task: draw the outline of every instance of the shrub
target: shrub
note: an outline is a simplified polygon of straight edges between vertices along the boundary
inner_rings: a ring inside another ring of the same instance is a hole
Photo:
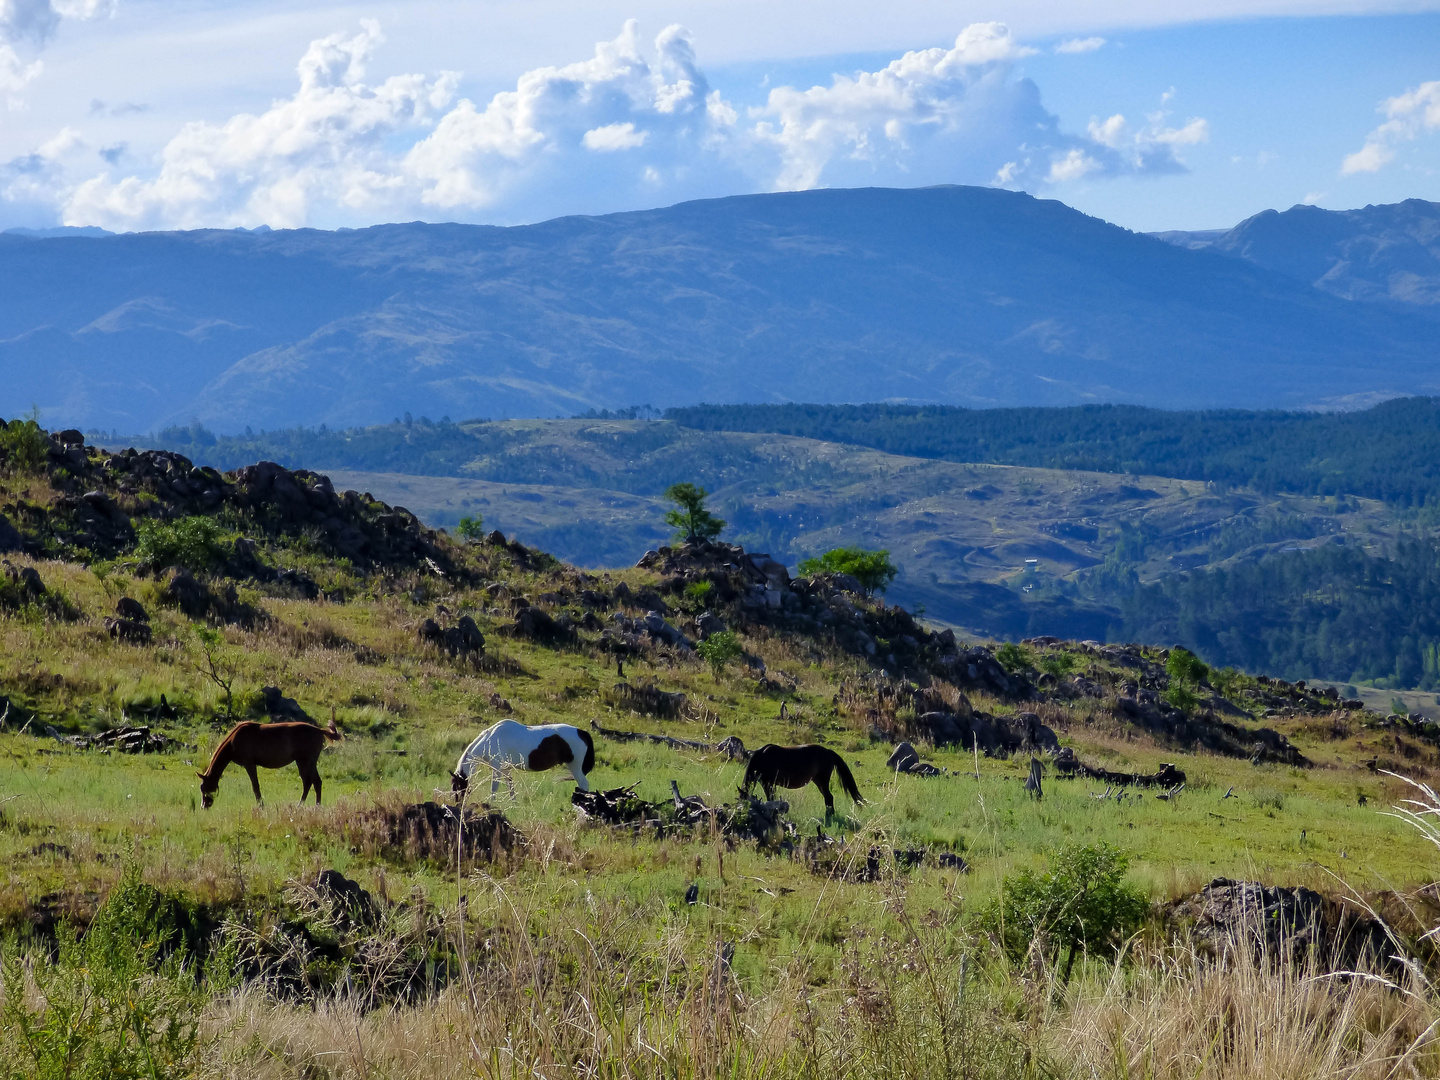
[[[995,655],[997,662],[1008,672],[1013,673],[1027,669],[1032,666],[1030,653],[1024,647],[1012,642],[1006,642],[997,649]]]
[[[844,547],[830,550],[817,558],[808,558],[800,563],[798,569],[803,575],[823,572],[847,574],[855,578],[868,593],[884,592],[898,574],[898,569],[890,560],[888,550],[868,550],[857,547]]]
[[[212,519],[201,516],[193,516],[170,521],[142,520],[137,525],[136,554],[160,569],[172,566],[184,567],[194,572],[207,571],[224,562],[225,550],[220,538],[220,531]]]
[[[1210,674],[1210,668],[1194,654],[1188,650],[1178,646],[1171,649],[1166,661],[1167,674],[1183,683],[1194,685],[1206,680]]]
[[[483,521],[483,516],[479,514],[462,516],[459,520],[457,527],[457,533],[466,541],[472,543],[478,542],[484,536]]]
[[[743,651],[735,633],[729,630],[711,634],[708,638],[697,645],[697,650],[702,658],[711,666],[713,674],[717,679],[727,664],[740,657]]]
[[[1013,961],[1020,962],[1036,940],[1050,964],[1058,963],[1062,952],[1066,955],[1062,979],[1068,984],[1076,958],[1082,952],[1105,952],[1113,955],[1143,921],[1149,909],[1145,895],[1124,880],[1129,860],[1120,850],[1107,843],[1092,845],[1070,844],[1056,849],[1050,856],[1048,869],[1043,874],[1027,869],[1004,879],[1000,896],[985,913],[985,920],[997,935]]]
[[[1161,696],[1166,702],[1183,711],[1188,711],[1198,706],[1201,700],[1198,695],[1184,685],[1178,683],[1168,688]]]
[[[8,424],[0,420],[0,461],[8,470],[19,473],[31,473],[39,471],[47,460],[50,443],[48,434],[38,423],[38,410],[33,410],[28,418],[12,420]]]
[[[1056,677],[1061,677],[1073,671],[1077,665],[1077,658],[1071,653],[1049,653],[1042,656],[1037,660],[1036,665],[1039,670]]]
[[[666,512],[664,521],[677,530],[676,540],[692,541],[713,539],[723,530],[727,523],[709,512],[704,503],[710,493],[703,488],[687,482],[670,485],[663,494],[666,499],[676,504],[676,508]]]
[[[26,966],[14,952],[4,958],[3,1049],[6,1075],[83,1080],[155,1080],[193,1075],[199,1013],[195,978],[183,968],[189,945],[198,940],[197,928],[182,906],[141,881],[138,866],[129,865],[83,937],[62,925],[55,959],[36,958],[31,967],[35,996],[25,993]]]

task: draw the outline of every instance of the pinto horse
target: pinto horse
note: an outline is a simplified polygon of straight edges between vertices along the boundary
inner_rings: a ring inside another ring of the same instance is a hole
[[[512,719],[505,719],[482,732],[462,753],[452,774],[452,791],[458,795],[466,791],[473,768],[478,764],[488,764],[492,771],[492,797],[498,790],[502,768],[506,769],[506,778],[513,796],[515,787],[507,769],[517,767],[532,771],[544,771],[559,765],[568,766],[580,791],[590,791],[586,776],[594,767],[595,755],[593,742],[589,734],[572,726],[559,724],[528,727]]]
[[[217,747],[206,770],[198,773],[203,806],[207,809],[212,806],[220,778],[226,767],[233,763],[245,768],[251,781],[257,803],[262,802],[256,767],[275,769],[296,763],[303,783],[302,804],[313,785],[317,806],[321,801],[321,780],[317,767],[317,760],[327,741],[341,738],[332,715],[329,728],[323,729],[306,722],[281,722],[265,724],[249,721],[239,723],[229,732]]]
[[[834,804],[829,785],[832,772],[838,773],[842,787],[857,806],[864,803],[849,767],[837,753],[827,747],[812,744],[795,747],[767,744],[754,751],[746,770],[740,793],[747,797],[757,781],[763,786],[767,799],[773,801],[776,786],[795,789],[813,782],[822,793],[827,809],[827,822],[834,813]]]

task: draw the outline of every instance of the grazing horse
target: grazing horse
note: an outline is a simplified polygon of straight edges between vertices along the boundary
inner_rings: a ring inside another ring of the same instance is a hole
[[[834,804],[829,785],[832,771],[838,773],[842,787],[857,805],[864,803],[849,767],[836,752],[826,747],[814,744],[792,747],[767,744],[756,750],[752,756],[745,773],[741,793],[747,796],[757,781],[763,786],[767,799],[773,801],[776,786],[799,789],[812,781],[822,793],[827,807],[827,821],[834,813]]]
[[[206,809],[211,808],[220,778],[226,767],[233,763],[243,767],[249,775],[257,803],[262,801],[256,768],[278,769],[295,762],[303,782],[302,804],[313,786],[318,806],[321,801],[321,781],[316,762],[327,741],[341,738],[332,715],[329,728],[323,729],[306,722],[282,722],[262,724],[248,720],[237,724],[225,737],[216,749],[206,770],[198,773],[203,805]]]
[[[452,791],[457,795],[466,792],[473,768],[478,764],[488,764],[492,771],[492,796],[498,791],[502,767],[507,768],[506,777],[513,798],[514,786],[508,771],[509,767],[518,767],[531,771],[544,771],[561,764],[568,767],[581,791],[590,791],[586,775],[594,768],[595,756],[593,742],[589,734],[572,726],[559,724],[528,727],[512,719],[505,719],[482,732],[462,753],[452,774]]]

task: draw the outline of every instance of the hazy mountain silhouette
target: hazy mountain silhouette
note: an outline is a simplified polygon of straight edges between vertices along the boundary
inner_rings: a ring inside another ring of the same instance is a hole
[[[1399,304],[1359,304],[1314,287],[1277,254],[1284,246],[1257,225],[1242,260],[1129,232],[1054,202],[992,188],[824,190],[738,197],[600,217],[572,217],[521,227],[403,224],[344,231],[196,232],[41,238],[0,234],[0,415],[14,415],[37,402],[50,422],[137,431],[195,417],[215,428],[385,421],[406,411],[439,417],[554,415],[641,403],[892,400],[982,405],[1115,401],[1167,406],[1308,406],[1440,390],[1435,323]]]
[[[1302,204],[1283,212],[1269,210],[1251,217],[1229,231],[1177,232],[1154,234],[1173,243],[1232,255],[1289,276],[1346,299],[1412,305],[1440,316],[1440,204],[1414,199],[1398,203],[1334,212]]]

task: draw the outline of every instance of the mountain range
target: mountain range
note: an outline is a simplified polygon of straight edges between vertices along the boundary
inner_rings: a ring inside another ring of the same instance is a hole
[[[1338,213],[1307,207],[1261,214],[1224,233],[1136,234],[1052,201],[992,188],[818,190],[709,200],[660,209],[510,227],[409,223],[354,230],[218,231],[101,235],[0,235],[0,416],[38,406],[49,423],[134,433],[197,419],[215,429],[383,422],[404,413],[469,417],[553,416],[637,404],[899,401],[987,406],[1125,402],[1166,407],[1343,407],[1440,389],[1440,205],[1419,201]]]

